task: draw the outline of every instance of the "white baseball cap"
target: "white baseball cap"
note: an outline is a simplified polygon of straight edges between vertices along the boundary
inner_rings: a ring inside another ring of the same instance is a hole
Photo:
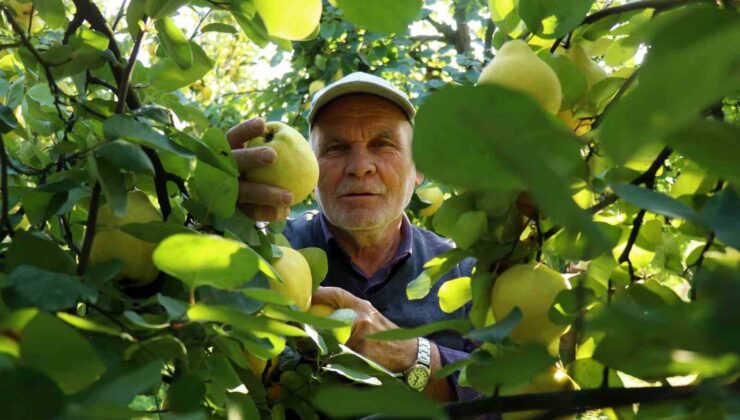
[[[328,85],[314,94],[308,114],[307,119],[310,127],[321,108],[332,100],[341,96],[353,93],[368,93],[378,95],[391,101],[400,106],[407,115],[412,125],[416,111],[408,96],[403,92],[384,79],[364,72],[354,72]]]

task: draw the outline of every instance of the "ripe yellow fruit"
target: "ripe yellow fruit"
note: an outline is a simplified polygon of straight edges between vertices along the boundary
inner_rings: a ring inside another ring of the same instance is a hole
[[[319,23],[322,11],[322,0],[254,0],[253,3],[259,15],[263,21],[268,32],[272,36],[288,40],[301,40],[311,35]]]
[[[567,55],[575,65],[583,71],[586,77],[587,82],[587,86],[589,90],[597,83],[607,77],[606,71],[590,58],[583,48],[580,45],[574,44],[567,51]]]
[[[478,84],[496,84],[520,91],[531,96],[548,112],[555,114],[560,109],[562,98],[562,89],[558,77],[548,64],[538,57],[523,40],[512,40],[504,44],[493,59],[482,71],[479,77]]]
[[[308,311],[308,313],[318,316],[325,317],[329,317],[336,309],[328,305],[322,304],[313,304]],[[348,340],[351,334],[352,326],[345,326],[347,327],[336,328],[332,329],[332,333],[338,342],[344,345]]]
[[[553,367],[549,371],[539,375],[526,385],[514,388],[502,388],[501,395],[504,396],[524,394],[572,391],[579,389],[578,385],[571,379],[565,371],[557,367]],[[503,415],[503,420],[517,420],[532,419],[541,417],[546,412],[539,410],[532,410],[528,411],[507,413]],[[561,419],[576,419],[574,414],[569,416],[558,417]]]
[[[514,342],[521,344],[532,342],[537,342],[548,346],[568,330],[568,326],[558,325],[551,322],[548,315],[558,293],[569,288],[569,284],[561,274],[541,264],[528,263],[512,266],[496,279],[491,295],[491,306],[495,319],[500,321],[515,307],[519,307],[522,313],[522,320],[509,336]]]
[[[435,214],[444,202],[444,197],[443,193],[439,188],[435,186],[430,187],[422,188],[416,190],[416,194],[422,199],[431,203],[430,205],[420,210],[419,214],[423,217],[429,217]]]
[[[305,312],[310,308],[313,282],[312,281],[311,269],[308,263],[301,253],[291,248],[279,246],[284,255],[273,260],[272,264],[275,269],[281,276],[283,283],[270,279],[271,288],[289,298],[297,305],[300,310]]]
[[[253,169],[245,173],[245,180],[273,185],[290,191],[293,195],[292,205],[299,203],[306,199],[318,182],[319,170],[318,163],[312,149],[304,137],[295,129],[281,122],[268,122],[265,127],[265,135],[248,141],[244,146],[248,148],[265,146],[273,148],[277,154],[277,159],[273,164]]]
[[[161,215],[151,202],[146,194],[140,191],[132,191],[127,194],[127,203],[126,214],[122,217],[116,216],[108,203],[99,207],[97,225],[89,260],[92,265],[115,259],[123,261],[124,265],[116,279],[127,279],[134,285],[139,286],[149,284],[155,279],[159,272],[152,260],[152,254],[157,245],[156,243],[143,241],[122,231],[120,227],[127,224],[136,223],[144,223],[161,220]]]
[[[321,90],[325,87],[325,83],[323,81],[319,80],[314,80],[316,81],[311,82],[308,88],[308,92],[311,96],[315,94],[317,92]]]

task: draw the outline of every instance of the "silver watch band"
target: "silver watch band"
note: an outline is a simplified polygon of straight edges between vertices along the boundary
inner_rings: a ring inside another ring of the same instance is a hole
[[[417,363],[421,364],[429,368],[431,367],[431,345],[429,340],[423,337],[418,337],[418,342]]]

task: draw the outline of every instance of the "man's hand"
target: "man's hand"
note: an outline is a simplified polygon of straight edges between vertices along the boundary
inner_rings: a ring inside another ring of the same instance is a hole
[[[350,348],[382,365],[392,372],[402,372],[409,368],[415,362],[418,349],[417,339],[411,339],[395,341],[384,341],[365,339],[366,335],[399,327],[376,310],[370,302],[356,297],[343,289],[335,287],[320,287],[313,296],[311,304],[323,304],[331,306],[337,309],[342,308],[348,308],[354,310],[357,314],[352,327],[352,332],[346,344]]]
[[[353,309],[357,314],[352,327],[351,335],[346,344],[350,348],[382,365],[392,372],[402,372],[409,368],[416,360],[418,349],[418,339],[411,339],[395,341],[384,341],[365,339],[366,335],[399,327],[380,313],[369,301],[358,298],[345,290],[337,287],[320,287],[312,296],[312,304],[325,304],[337,309],[346,308]],[[432,376],[423,393],[440,402],[452,401],[457,399],[456,392],[447,379],[437,379]],[[438,347],[432,341],[431,368],[431,374],[442,368],[441,359]]]
[[[265,184],[245,181],[240,176],[237,207],[253,220],[258,221],[277,221],[287,219],[290,210],[289,206],[292,201],[292,194],[287,190]],[[264,133],[265,123],[261,118],[253,118],[231,128],[226,135],[232,149],[232,154],[236,160],[238,171],[243,173],[257,167],[272,164],[278,156],[272,148],[264,147],[246,149],[242,146],[247,141],[260,136]]]

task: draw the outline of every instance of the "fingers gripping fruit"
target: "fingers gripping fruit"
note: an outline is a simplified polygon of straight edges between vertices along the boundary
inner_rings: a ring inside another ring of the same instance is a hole
[[[247,181],[263,183],[286,189],[292,193],[293,197],[292,205],[296,204],[305,200],[317,184],[319,172],[318,163],[312,149],[304,137],[296,130],[281,122],[268,122],[265,126],[265,132],[263,136],[252,139],[245,143],[245,147],[249,148],[266,146],[274,149],[277,155],[276,161],[271,165],[252,169],[244,174]]]

